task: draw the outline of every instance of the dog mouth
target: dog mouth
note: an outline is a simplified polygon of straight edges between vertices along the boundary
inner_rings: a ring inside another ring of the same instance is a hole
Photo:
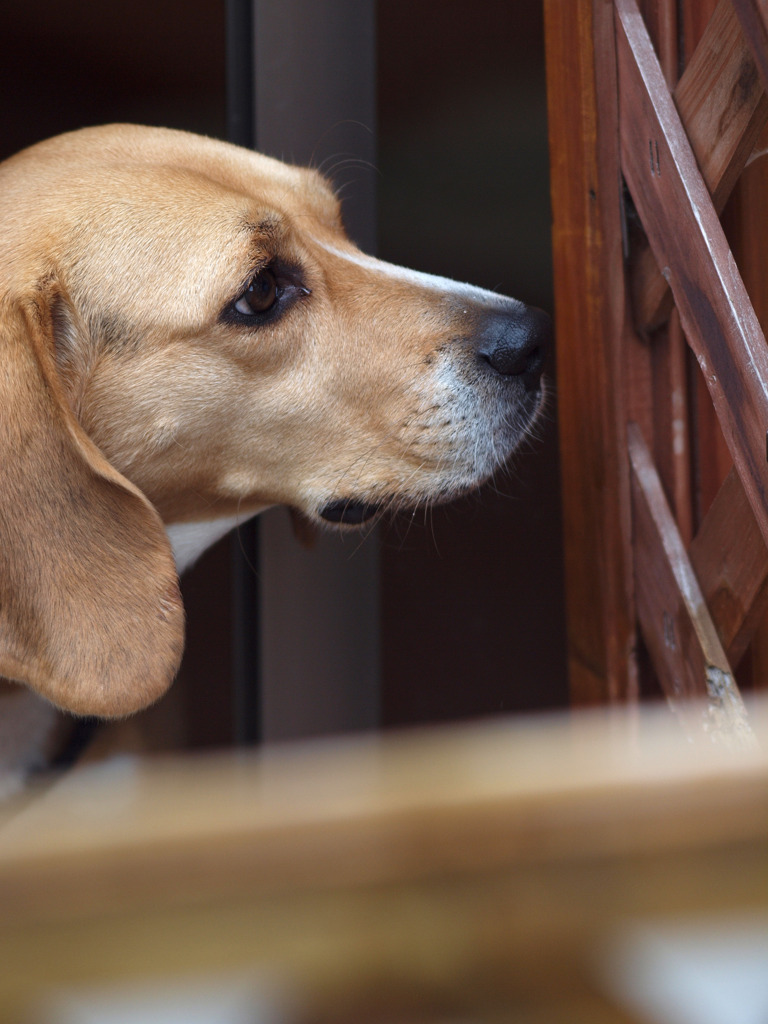
[[[319,516],[327,522],[353,526],[360,526],[374,517],[380,509],[380,506],[349,498],[332,501],[319,510]]]
[[[453,465],[444,457],[438,471],[425,471],[418,482],[421,486],[406,489],[372,486],[375,497],[371,500],[350,496],[332,499],[309,514],[335,526],[359,527],[384,514],[412,511],[422,506],[442,504],[457,499],[479,487],[503,467],[524,438],[528,436],[544,404],[545,387],[540,384],[526,392],[522,400],[518,398],[514,416],[497,414],[495,421],[487,415],[485,424],[475,424],[474,433],[460,439],[461,443],[455,446]],[[491,439],[483,451],[477,440],[489,435]]]

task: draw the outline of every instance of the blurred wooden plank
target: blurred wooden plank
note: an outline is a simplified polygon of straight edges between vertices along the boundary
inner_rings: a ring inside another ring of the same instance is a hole
[[[637,693],[634,665],[634,614],[632,609],[628,471],[623,435],[626,413],[621,375],[621,340],[623,321],[623,285],[613,12],[609,4],[593,4],[592,0],[546,0],[544,6],[546,34],[556,328],[558,343],[558,406],[563,487],[566,595],[571,696],[575,705],[630,699]]]
[[[27,917],[44,920],[154,906],[154,902],[228,896],[245,890],[271,896],[294,888],[325,889],[497,871],[518,863],[563,863],[579,857],[601,857],[685,848],[715,834],[723,841],[768,832],[768,818],[759,822],[746,809],[757,793],[768,808],[768,787],[760,788],[768,770],[768,748],[732,752],[702,736],[692,744],[663,708],[656,711],[604,710],[423,730],[377,738],[287,745],[247,755],[148,759],[122,758],[77,769],[21,807],[6,807],[0,827],[0,931],[11,931]],[[759,707],[755,715],[757,733],[766,733],[765,713]],[[707,795],[706,808],[688,798],[696,789]],[[743,790],[734,802],[736,779]]]
[[[706,31],[673,94],[675,104],[716,210],[720,212],[740,175],[768,118],[768,100],[749,46],[730,0],[721,0],[708,25]],[[632,242],[630,289],[635,326],[643,333],[650,333],[667,319],[672,305],[672,296],[646,240],[639,237]]]
[[[239,971],[268,979],[340,1019],[374,1019],[340,1012],[351,1004],[389,1008],[386,1019],[404,1019],[391,1008],[434,1010],[446,1020],[473,1009],[511,1008],[510,1020],[568,1020],[559,1013],[525,1017],[523,1009],[590,1005],[596,952],[624,922],[639,917],[768,908],[765,868],[768,849],[768,747],[735,753],[710,742],[688,743],[665,709],[489,723],[399,736],[269,750],[256,755],[153,762],[121,761],[78,771],[7,819],[0,831],[0,1017],[13,1022],[46,988],[202,977],[207,972]],[[753,716],[758,736],[768,740],[768,721],[759,707]]]
[[[622,158],[624,173],[659,264],[665,266],[686,335],[702,369],[727,443],[763,536],[768,540],[768,468],[765,451],[768,416],[768,349],[679,120],[667,92],[656,59],[634,0],[616,0],[621,116]]]

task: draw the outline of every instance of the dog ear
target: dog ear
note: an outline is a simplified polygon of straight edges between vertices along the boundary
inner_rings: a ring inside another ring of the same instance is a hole
[[[143,494],[110,465],[79,425],[70,408],[56,371],[52,307],[62,294],[53,283],[28,300],[0,299],[0,676],[25,683],[59,707],[75,713],[108,717],[123,716],[149,705],[169,688],[177,671],[183,646],[183,610],[171,548],[159,515]]]

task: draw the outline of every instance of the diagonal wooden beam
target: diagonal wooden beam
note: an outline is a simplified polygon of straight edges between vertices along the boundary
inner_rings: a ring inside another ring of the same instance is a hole
[[[706,697],[708,676],[731,677],[731,668],[710,617],[696,577],[691,567],[649,451],[637,424],[629,423],[628,428],[628,443],[631,471],[633,522],[636,550],[635,567],[638,615],[663,691],[672,699]]]
[[[708,24],[706,31],[673,94],[674,102],[716,209],[720,212],[740,175],[768,118],[768,99],[753,54],[731,0],[721,0]],[[636,329],[644,334],[651,332],[667,319],[672,303],[671,294],[645,238],[633,239],[630,281],[633,315]],[[740,0],[743,6],[751,7],[751,0]]]
[[[699,361],[724,435],[763,538],[768,544],[768,465],[766,461],[766,432],[768,428],[768,349],[678,115],[668,91],[635,0],[616,0],[621,150],[624,175],[658,263],[671,286],[686,336]]]
[[[737,742],[749,742],[750,732],[740,694],[667,502],[656,470],[638,425],[631,422],[628,426],[628,448],[630,457],[633,515],[636,551],[635,569],[637,610],[642,632],[663,691],[675,708],[683,713],[685,702],[693,698],[705,698],[708,709],[704,727]]]

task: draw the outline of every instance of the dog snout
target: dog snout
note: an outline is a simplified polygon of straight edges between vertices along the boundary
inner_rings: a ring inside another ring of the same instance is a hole
[[[519,378],[527,391],[535,391],[538,387],[547,351],[551,343],[552,330],[550,317],[540,309],[521,305],[512,311],[488,313],[476,340],[478,357],[500,376]]]

